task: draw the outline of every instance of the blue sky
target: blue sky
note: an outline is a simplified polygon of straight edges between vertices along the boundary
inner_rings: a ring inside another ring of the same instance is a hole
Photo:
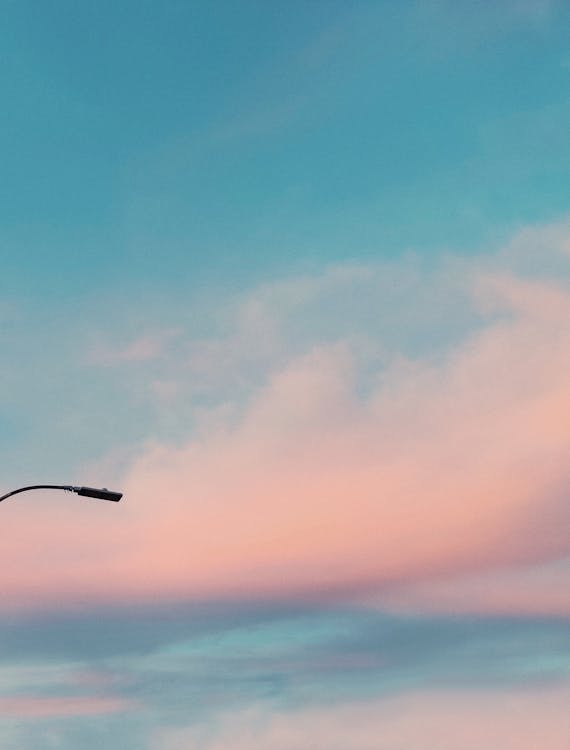
[[[7,245],[11,283],[16,291],[76,303],[89,293],[134,293],[151,282],[169,290],[173,283],[233,283],[301,263],[439,248],[468,249],[521,223],[556,219],[566,208],[568,72],[565,4],[506,2],[492,6],[475,3],[275,3],[84,3],[6,3],[2,33],[5,116],[3,120],[3,245]]]
[[[5,3],[2,12],[3,85],[2,160],[3,179],[1,239],[6,316],[4,348],[24,388],[9,380],[10,399],[3,411],[10,428],[9,444],[29,457],[33,417],[21,444],[17,438],[30,412],[47,411],[42,422],[58,421],[35,374],[33,343],[46,342],[37,364],[54,359],[64,372],[47,374],[50,389],[64,382],[84,337],[98,327],[126,325],[136,306],[166,319],[187,300],[235,293],[268,279],[313,270],[334,262],[377,260],[411,251],[432,259],[443,253],[488,252],[517,227],[556,220],[567,210],[568,114],[567,5],[547,2],[457,3],[328,3],[82,3]],[[91,401],[114,396],[81,372],[82,390]],[[64,384],[70,400],[56,398],[59,410],[85,409]],[[47,465],[66,467],[50,452]]]
[[[565,750],[570,674],[568,632],[568,397],[570,279],[568,174],[570,170],[570,5],[562,0],[377,2],[321,0],[7,2],[0,9],[0,248],[1,274],[0,466],[5,489],[38,481],[107,484],[126,490],[124,505],[103,508],[50,494],[2,504],[4,591],[0,614],[0,743],[4,748],[91,748],[102,744],[127,750],[301,750],[308,734],[325,750],[420,750],[479,750],[483,747]]]

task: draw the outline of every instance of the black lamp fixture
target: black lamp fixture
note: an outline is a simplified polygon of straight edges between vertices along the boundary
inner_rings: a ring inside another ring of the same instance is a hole
[[[109,490],[106,488],[95,488],[84,486],[56,485],[34,485],[27,486],[11,491],[0,497],[0,502],[14,495],[31,490],[46,489],[62,490],[75,493],[81,496],[115,502],[121,501],[122,493]]]

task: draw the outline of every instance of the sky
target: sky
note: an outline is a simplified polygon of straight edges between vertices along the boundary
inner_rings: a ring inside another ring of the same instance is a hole
[[[565,0],[261,1],[2,0],[0,4],[0,343],[0,465],[3,490],[36,483],[106,486],[125,492],[118,506],[54,492],[24,494],[2,504],[0,515],[0,744],[4,750],[116,748],[122,750],[568,750],[570,739],[570,388],[570,141],[570,6]]]

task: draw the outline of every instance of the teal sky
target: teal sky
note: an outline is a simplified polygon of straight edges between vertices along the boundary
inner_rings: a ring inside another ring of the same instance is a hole
[[[37,482],[107,485],[125,490],[125,502],[111,507],[56,495],[28,496],[0,507],[0,745],[7,750],[117,748],[129,750],[307,750],[371,750],[566,749],[567,707],[570,694],[568,502],[570,319],[570,4],[564,0],[210,0],[0,0],[0,477],[5,489]]]
[[[125,413],[121,395],[77,366],[89,337],[103,327],[134,332],[139,320],[172,327],[191,299],[195,326],[202,300],[241,292],[269,279],[313,271],[331,263],[377,261],[415,251],[430,262],[445,253],[486,253],[521,225],[557,220],[567,209],[569,95],[568,4],[517,0],[493,4],[437,2],[93,2],[58,2],[3,2],[0,33],[3,116],[0,124],[2,179],[0,240],[4,318],[3,347],[7,361],[17,364],[4,375],[9,397],[3,405],[8,476],[30,470],[24,464],[70,473],[76,458],[92,458],[106,420],[69,442],[58,428],[64,410],[76,432],[79,415],[97,420],[101,402],[109,404],[108,432],[132,440],[147,437],[152,428],[144,405]]]
[[[76,304],[87,296],[136,294],[143,287],[192,289],[205,283],[236,283],[300,264],[399,253],[410,247],[422,252],[448,247],[465,252],[524,223],[553,220],[566,210],[568,157],[568,5],[545,2],[457,3],[327,2],[293,3],[5,2],[2,8],[2,242],[5,278],[15,296]]]

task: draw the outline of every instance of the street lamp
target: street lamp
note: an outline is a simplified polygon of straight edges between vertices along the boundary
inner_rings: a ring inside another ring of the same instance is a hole
[[[109,490],[105,488],[100,489],[83,486],[55,485],[33,485],[20,488],[12,491],[0,497],[0,502],[14,495],[27,491],[41,489],[53,489],[66,491],[75,493],[82,496],[115,502],[118,502],[122,497],[122,493]]]

